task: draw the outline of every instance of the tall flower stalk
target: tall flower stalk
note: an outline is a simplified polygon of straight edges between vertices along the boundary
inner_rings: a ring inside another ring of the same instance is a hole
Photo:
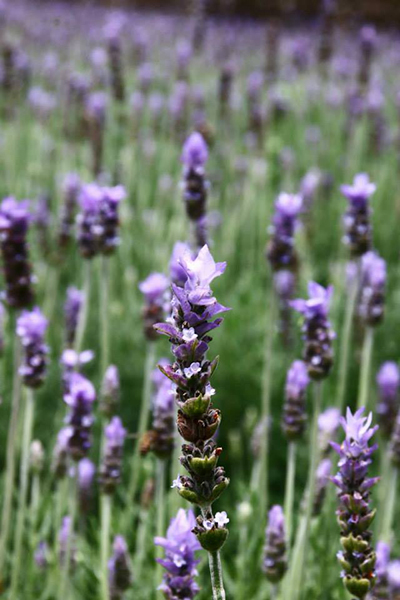
[[[303,334],[304,342],[303,358],[307,366],[308,374],[314,382],[314,401],[312,422],[310,434],[310,452],[306,502],[303,518],[300,522],[297,533],[290,576],[290,592],[295,600],[301,596],[304,580],[302,576],[305,558],[308,550],[309,533],[315,495],[316,477],[316,469],[319,462],[320,452],[318,446],[318,423],[322,402],[322,382],[328,376],[333,364],[333,357],[332,342],[334,335],[328,317],[329,307],[333,290],[331,286],[326,289],[314,282],[308,284],[309,300],[298,299],[291,302],[292,307],[304,316]]]
[[[28,496],[29,460],[29,456],[34,418],[34,396],[33,391],[41,386],[45,378],[48,348],[44,343],[44,336],[48,323],[38,307],[30,311],[23,311],[17,322],[17,334],[20,338],[23,349],[23,362],[19,369],[19,373],[27,389],[23,423],[23,436],[19,486],[18,509],[14,540],[14,551],[15,555],[12,573],[10,598],[17,598],[22,555],[22,546]]]
[[[193,231],[193,245],[195,249],[200,249],[203,245],[207,243],[207,226],[206,222],[207,218],[207,194],[209,185],[205,177],[205,165],[208,159],[208,149],[205,141],[201,134],[197,132],[193,132],[184,143],[182,153],[181,160],[184,166],[183,175],[183,197],[186,209],[187,215],[192,225]]]
[[[218,429],[221,418],[220,410],[213,408],[211,399],[215,391],[211,386],[210,379],[217,365],[217,359],[210,361],[205,357],[212,339],[209,333],[221,324],[222,318],[213,318],[229,309],[216,302],[210,287],[211,282],[225,271],[226,263],[215,263],[208,247],[204,246],[194,261],[189,254],[180,258],[180,262],[188,278],[182,288],[172,284],[172,316],[169,322],[155,324],[155,330],[168,336],[171,343],[175,361],[172,365],[160,365],[160,369],[176,386],[176,400],[178,407],[177,427],[180,434],[186,442],[182,447],[181,463],[188,472],[188,476],[178,476],[173,485],[181,496],[201,508],[201,515],[197,517],[195,532],[202,547],[208,551],[213,595],[213,600],[224,600],[225,596],[219,552],[226,539],[228,532],[223,523],[213,516],[212,505],[228,485],[229,481],[226,477],[223,467],[217,466],[218,458],[222,451],[217,445],[213,438]]]
[[[27,241],[28,228],[31,219],[26,201],[18,202],[10,196],[2,201],[0,208],[1,254],[2,252],[6,302],[10,307],[15,309],[28,308],[33,300],[33,281],[29,256],[29,247]],[[17,433],[20,410],[20,377],[18,371],[20,366],[21,348],[19,340],[14,337],[14,362],[13,389],[10,419],[8,427],[6,457],[4,494],[1,521],[0,552],[0,577],[4,578],[4,562],[10,531],[12,503],[15,481],[15,455],[18,438]]]
[[[368,175],[363,172],[354,177],[353,185],[341,185],[341,192],[348,201],[348,207],[343,219],[344,227],[344,243],[348,247],[351,258],[354,262],[354,271],[349,283],[348,299],[346,306],[340,341],[339,372],[337,403],[338,408],[342,411],[344,407],[347,383],[349,360],[354,318],[360,286],[360,260],[363,255],[370,250],[372,243],[371,213],[369,200],[376,190],[376,185],[370,181]]]
[[[371,457],[377,446],[370,446],[369,442],[378,427],[371,427],[372,419],[372,413],[367,417],[363,417],[364,408],[360,408],[354,415],[347,408],[346,419],[342,418],[341,423],[345,433],[345,439],[343,444],[332,443],[333,447],[339,455],[340,459],[338,465],[339,471],[332,481],[339,488],[338,497],[339,505],[337,515],[340,528],[342,551],[338,553],[338,559],[343,570],[342,575],[343,582],[349,593],[360,599],[365,599],[375,583],[375,569],[376,555],[371,544],[372,533],[369,528],[375,516],[376,510],[370,510],[370,491],[378,478],[367,478],[368,468],[372,461]]]

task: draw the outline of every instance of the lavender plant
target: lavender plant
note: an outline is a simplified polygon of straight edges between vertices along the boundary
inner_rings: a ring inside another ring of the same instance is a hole
[[[218,428],[221,418],[220,411],[213,408],[211,397],[215,393],[210,383],[210,378],[217,365],[217,358],[210,362],[205,358],[211,338],[208,334],[222,323],[221,317],[212,320],[215,316],[229,310],[217,302],[210,288],[211,282],[225,271],[226,263],[215,263],[208,247],[204,246],[194,260],[187,256],[181,258],[181,265],[186,273],[187,279],[183,287],[172,285],[172,318],[170,323],[160,323],[155,326],[157,331],[169,337],[176,360],[172,365],[164,366],[160,365],[160,369],[176,386],[176,400],[178,407],[177,427],[180,434],[186,442],[182,447],[181,463],[188,472],[188,476],[179,476],[174,483],[180,496],[201,507],[201,515],[197,519],[196,533],[202,547],[209,552],[209,556],[213,595],[216,600],[225,598],[219,552],[229,532],[224,526],[219,526],[212,514],[212,504],[221,494],[229,483],[223,468],[217,465],[218,458],[222,451],[212,439]]]

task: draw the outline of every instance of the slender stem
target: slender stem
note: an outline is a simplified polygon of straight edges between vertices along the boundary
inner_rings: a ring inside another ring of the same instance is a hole
[[[296,465],[296,453],[297,447],[295,442],[289,442],[288,447],[288,454],[286,476],[284,507],[285,520],[287,545],[290,549],[291,543],[292,521],[294,497]]]
[[[61,526],[62,521],[62,517],[64,513],[65,501],[68,495],[68,480],[65,476],[63,479],[57,481],[57,487],[54,498],[54,541],[55,555],[59,557],[59,533]]]
[[[22,545],[26,513],[27,499],[29,476],[29,454],[34,416],[34,396],[32,388],[27,388],[23,429],[23,437],[22,452],[20,468],[20,481],[19,488],[18,509],[15,533],[14,542],[14,555],[11,584],[10,600],[14,600],[17,596],[22,556]]]
[[[151,382],[151,374],[154,366],[155,352],[155,346],[154,342],[149,342],[147,346],[144,373],[144,379],[141,403],[137,436],[134,451],[134,456],[132,462],[131,478],[128,493],[128,502],[130,503],[135,497],[139,480],[140,462],[140,441],[145,431],[147,426],[150,408]]]
[[[156,488],[156,502],[157,518],[156,535],[159,537],[163,537],[165,533],[165,514],[166,510],[165,499],[166,460],[161,459],[157,459]],[[161,581],[162,566],[157,562],[155,580],[157,584]],[[160,558],[162,554],[162,550],[158,545],[156,548],[156,557]]]
[[[135,578],[139,583],[141,580],[141,574],[142,570],[143,562],[146,552],[146,541],[151,520],[150,517],[150,510],[147,508],[142,508],[139,515],[139,521],[137,527],[137,534],[135,550],[135,565],[134,570],[135,574]]]
[[[387,543],[391,543],[392,527],[395,507],[398,475],[398,468],[393,465],[389,472],[390,477],[388,481],[388,487],[384,505],[382,530],[380,538]]]
[[[37,472],[33,475],[32,482],[31,500],[30,509],[30,520],[31,526],[35,531],[38,521],[38,515],[40,503],[40,478]]]
[[[89,302],[90,300],[91,267],[91,261],[87,259],[83,261],[84,269],[84,284],[83,291],[84,293],[82,305],[79,314],[75,340],[75,350],[78,354],[82,349],[82,345],[85,331],[87,323]]]
[[[14,340],[13,379],[13,388],[11,412],[8,430],[4,487],[4,497],[2,511],[1,526],[0,549],[0,578],[4,583],[4,568],[5,558],[11,523],[12,500],[14,495],[15,465],[15,455],[18,438],[17,433],[20,408],[20,401],[21,383],[18,371],[19,370],[21,354],[21,343],[15,334]],[[13,334],[15,329],[15,319],[12,320]]]
[[[222,568],[221,562],[220,555],[219,551],[215,552],[208,552],[209,560],[209,566],[210,570],[213,600],[225,600],[226,596],[223,583]]]
[[[78,501],[77,503],[77,489],[76,468],[75,473],[70,478],[69,482],[70,486],[69,493],[69,515],[71,519],[71,526],[66,545],[66,549],[62,564],[61,584],[59,588],[58,600],[64,600],[67,598],[69,586],[69,579],[71,558],[73,541]]]
[[[107,565],[110,552],[110,540],[112,497],[112,496],[108,494],[102,494],[101,499],[101,545],[100,549],[101,553],[101,596],[102,600],[109,600],[108,574],[108,569]]]
[[[339,358],[339,379],[338,386],[337,405],[341,413],[343,412],[346,394],[348,372],[348,368],[350,363],[349,358],[352,337],[353,323],[357,297],[359,286],[359,267],[357,264],[357,273],[352,282],[345,313],[342,331]]]
[[[269,439],[270,398],[271,379],[272,369],[272,351],[274,334],[276,303],[273,287],[271,286],[269,298],[269,305],[268,326],[266,334],[262,386],[262,406],[261,421],[264,425],[264,431],[261,439],[260,458],[259,485],[260,505],[263,516],[267,513],[268,497],[268,461]]]
[[[303,572],[305,557],[308,551],[309,532],[315,493],[315,474],[319,459],[318,436],[318,419],[320,411],[322,396],[322,382],[318,382],[314,384],[315,398],[309,450],[310,454],[306,501],[306,505],[304,515],[300,522],[294,550],[290,584],[288,593],[291,600],[296,600],[300,598],[304,582]]]
[[[359,388],[357,405],[358,409],[362,407],[368,408],[368,402],[370,379],[371,363],[373,344],[373,335],[374,331],[372,327],[367,327],[365,334],[362,352],[362,360],[360,374]]]
[[[278,596],[278,585],[276,584],[272,584],[270,587],[270,600],[276,600]]]
[[[101,365],[100,376],[103,377],[109,363],[109,317],[108,313],[109,303],[109,261],[107,257],[101,255],[99,284],[100,304],[100,320],[101,342]]]

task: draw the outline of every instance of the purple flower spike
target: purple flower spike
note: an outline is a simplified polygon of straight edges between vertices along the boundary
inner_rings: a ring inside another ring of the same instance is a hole
[[[124,593],[132,585],[132,578],[128,548],[123,536],[116,536],[113,545],[113,553],[108,563],[110,600],[122,600]]]
[[[73,286],[67,289],[67,295],[64,307],[65,328],[66,336],[66,342],[68,347],[72,347],[74,344],[75,336],[79,318],[79,314],[83,304],[84,298],[84,293]]]
[[[317,468],[315,476],[316,478],[315,493],[313,509],[313,515],[317,516],[321,513],[326,493],[327,484],[328,484],[332,466],[332,461],[328,458],[324,458],[320,463]]]
[[[361,256],[370,249],[372,241],[372,233],[370,219],[370,213],[369,200],[376,190],[376,185],[370,181],[368,175],[364,173],[360,173],[354,177],[353,185],[345,185],[341,186],[341,192],[346,197],[349,202],[348,210],[345,214],[344,219],[345,236],[344,241],[349,247],[352,256],[356,257]]]
[[[377,407],[377,411],[380,427],[387,438],[392,434],[394,425],[399,408],[399,398],[398,394],[400,385],[400,370],[396,363],[389,361],[383,364],[380,369],[376,378],[379,390],[379,394],[380,400]]]
[[[94,463],[88,458],[83,458],[78,464],[78,473],[77,477],[78,483],[78,491],[80,508],[83,513],[87,513],[90,511],[93,494],[93,487],[96,470]]]
[[[46,569],[48,565],[48,547],[45,541],[41,541],[37,546],[34,555],[34,560],[37,567],[42,571]]]
[[[44,343],[44,335],[49,323],[37,306],[31,311],[23,311],[17,322],[16,332],[20,339],[24,350],[24,359],[19,371],[24,383],[27,387],[36,388],[41,386],[45,377],[47,360],[48,348]]]
[[[65,178],[63,185],[64,198],[60,214],[60,221],[58,237],[59,246],[63,249],[68,246],[72,236],[74,225],[76,205],[81,184],[79,176],[75,173],[69,173]]]
[[[203,169],[208,159],[208,150],[207,145],[202,135],[197,132],[193,132],[186,140],[183,146],[181,158],[182,162],[188,170],[192,170]]]
[[[330,442],[334,440],[340,424],[341,415],[340,410],[334,407],[329,407],[318,416],[319,441],[320,452],[322,456],[327,456],[330,451]]]
[[[278,271],[282,269],[296,270],[298,260],[296,252],[294,248],[294,236],[298,223],[298,216],[302,210],[303,202],[301,196],[292,194],[281,193],[275,203],[275,212],[271,229],[272,238],[267,248],[267,257],[274,271]]]
[[[283,511],[281,506],[275,505],[270,510],[268,516],[268,524],[266,530],[266,544],[264,550],[264,571],[268,580],[274,583],[278,583],[283,577],[287,568],[285,530],[285,523]]]
[[[359,307],[359,314],[368,326],[374,326],[380,323],[384,317],[385,299],[386,273],[386,263],[377,253],[370,251],[363,255],[361,265],[361,295]]]
[[[303,361],[297,360],[292,363],[287,375],[285,390],[285,400],[282,419],[282,427],[288,440],[293,441],[299,439],[303,435],[306,421],[306,410],[305,401],[306,389],[310,381],[306,364]]]
[[[57,479],[63,479],[67,473],[68,465],[68,449],[71,432],[69,427],[63,427],[59,432],[57,437],[57,441],[53,453],[53,458],[52,469]]]
[[[367,478],[368,468],[372,461],[371,457],[377,445],[368,445],[378,426],[371,427],[372,413],[367,417],[362,416],[365,408],[359,409],[354,415],[348,407],[346,414],[346,419],[341,418],[341,423],[345,433],[345,441],[340,445],[332,442],[332,447],[336,450],[340,457],[338,465],[339,471],[332,480],[339,490],[338,495],[339,506],[337,512],[343,551],[338,553],[338,558],[343,570],[342,575],[344,584],[348,591],[359,598],[365,598],[374,583],[375,575],[374,568],[376,556],[371,545],[372,532],[368,529],[376,513],[370,509],[370,489],[376,483],[376,479]]]
[[[64,396],[64,401],[68,406],[70,411],[66,419],[69,433],[68,446],[68,450],[73,460],[78,461],[86,456],[91,446],[91,427],[93,422],[92,409],[96,396],[95,390],[90,381],[80,374],[75,372],[71,374],[69,381],[69,390]]]
[[[123,451],[123,446],[127,432],[123,426],[120,417],[114,416],[110,422],[105,428],[106,443],[103,461],[100,472],[100,481],[103,493],[112,494],[115,490],[121,479],[121,467]]]
[[[176,517],[172,519],[167,531],[167,538],[157,537],[153,540],[155,544],[161,546],[165,549],[165,558],[157,560],[166,570],[162,583],[159,588],[168,600],[173,600],[176,598],[185,598],[185,600],[191,600],[199,592],[199,588],[194,578],[197,573],[196,567],[199,562],[195,557],[195,552],[201,548],[199,543],[192,531],[196,524],[195,517],[193,511],[189,510],[180,509]]]
[[[389,585],[389,589],[392,594],[398,594],[400,591],[400,560],[394,560],[389,563],[387,570],[387,576]]]
[[[390,554],[391,550],[390,545],[382,541],[378,541],[376,549],[376,562],[375,566],[376,578],[376,582],[374,587],[373,596],[373,600],[381,600],[392,599],[391,594],[392,590],[389,589],[389,585],[388,574],[390,562]]]
[[[72,524],[72,520],[70,516],[64,516],[61,527],[59,533],[59,557],[60,565],[64,564],[67,558],[68,545],[70,545],[70,567],[74,566],[76,562],[76,550],[73,537]]]
[[[328,313],[333,290],[332,286],[325,288],[314,282],[310,282],[308,286],[309,300],[298,299],[294,300],[289,303],[292,308],[304,315],[303,335],[305,342],[303,357],[307,365],[310,378],[318,380],[327,377],[333,364],[332,338],[335,338],[328,319]]]
[[[14,308],[27,308],[33,302],[33,292],[32,285],[33,281],[29,259],[29,249],[27,241],[27,234],[29,225],[31,218],[28,208],[29,204],[28,201],[17,202],[13,197],[8,197],[3,200],[0,206],[0,229],[1,239],[0,241],[3,259],[4,276],[6,285],[6,299],[8,304]]]
[[[118,368],[114,365],[110,365],[106,370],[102,383],[101,402],[101,410],[106,416],[111,417],[116,411],[119,402],[120,392],[120,381]]]

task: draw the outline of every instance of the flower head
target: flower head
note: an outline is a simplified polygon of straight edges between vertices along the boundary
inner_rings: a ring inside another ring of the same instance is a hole
[[[155,303],[160,304],[162,301],[164,293],[168,289],[169,285],[169,280],[163,273],[152,273],[144,280],[139,284],[139,289],[142,293],[148,303]]]
[[[318,315],[327,316],[333,292],[333,286],[324,287],[315,282],[309,282],[308,287],[309,300],[298,299],[291,301],[290,304],[294,310],[301,313],[307,318],[312,318]]]
[[[208,150],[207,145],[202,135],[197,132],[193,132],[184,143],[182,151],[181,160],[187,169],[203,169],[208,159]]]
[[[350,203],[357,206],[366,204],[369,198],[375,193],[376,189],[376,184],[372,183],[369,178],[368,174],[364,173],[360,173],[354,176],[353,185],[342,185],[340,189],[343,195],[348,199]]]

